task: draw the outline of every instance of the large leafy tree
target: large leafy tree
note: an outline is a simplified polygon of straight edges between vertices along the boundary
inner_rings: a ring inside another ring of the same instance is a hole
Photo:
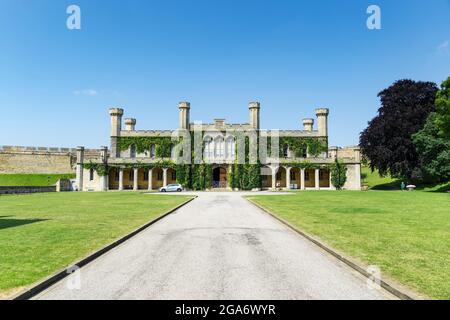
[[[450,77],[448,77],[447,80],[442,83],[441,88],[438,92],[436,98],[436,108],[437,112],[436,117],[436,122],[442,136],[450,140]]]
[[[422,129],[429,113],[435,110],[434,102],[437,90],[436,84],[429,82],[418,82],[410,80],[401,80],[396,82],[388,88],[379,93],[379,97],[381,101],[381,106],[378,111],[378,115],[370,121],[367,128],[361,133],[360,140],[360,146],[363,154],[369,159],[372,170],[378,169],[381,175],[385,175],[389,174],[394,177],[403,178],[414,178],[414,174],[417,170],[419,162],[417,153],[414,145],[412,141],[412,135]]]
[[[419,164],[420,168],[417,172],[416,175],[420,177],[422,181],[429,182],[445,182],[450,180],[450,140],[440,135],[436,120],[437,115],[433,112],[429,116],[423,129],[413,136],[413,141],[419,155]]]

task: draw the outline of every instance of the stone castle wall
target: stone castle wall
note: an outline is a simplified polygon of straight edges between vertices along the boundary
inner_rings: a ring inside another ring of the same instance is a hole
[[[75,173],[76,157],[76,148],[58,148],[36,147],[0,146],[0,174],[62,174]],[[99,151],[100,150],[92,149],[85,150],[87,158],[98,155]]]

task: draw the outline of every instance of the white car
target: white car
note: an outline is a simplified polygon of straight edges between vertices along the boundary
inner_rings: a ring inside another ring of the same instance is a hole
[[[161,192],[180,192],[184,189],[183,188],[181,184],[170,184],[164,187],[162,187],[158,190]]]

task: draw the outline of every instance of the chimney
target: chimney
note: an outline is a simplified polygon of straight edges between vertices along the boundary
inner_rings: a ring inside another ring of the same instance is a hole
[[[135,131],[136,119],[132,118],[128,118],[126,119],[125,120],[125,130],[128,131]]]
[[[182,129],[189,130],[190,124],[190,103],[188,102],[180,102],[179,105],[179,128]]]
[[[317,109],[316,110],[317,122],[318,132],[319,136],[328,136],[328,119],[329,109],[325,108],[319,108]]]
[[[253,129],[258,130],[260,129],[260,103],[258,102],[251,102],[250,101],[249,106],[250,125]]]
[[[304,128],[303,130],[307,132],[312,132],[313,130],[314,119],[308,118],[304,119],[303,120],[303,128]]]

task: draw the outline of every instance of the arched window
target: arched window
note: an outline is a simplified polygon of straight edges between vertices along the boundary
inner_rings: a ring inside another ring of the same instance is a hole
[[[224,140],[222,136],[218,136],[217,138],[216,136],[214,143],[215,146],[214,151],[214,156],[218,158],[224,157]]]
[[[227,138],[226,143],[226,157],[232,159],[234,159],[235,155],[235,138],[231,136]]]
[[[307,158],[307,147],[303,147],[302,150],[302,156],[303,158]]]
[[[135,145],[131,145],[130,148],[130,158],[135,158],[136,156],[136,147]]]
[[[212,154],[213,148],[212,141],[211,137],[208,136],[204,138],[204,158],[207,159],[208,159],[214,155]]]
[[[150,157],[153,158],[155,157],[156,149],[154,144],[153,143],[150,147]]]
[[[289,149],[288,145],[284,145],[283,150],[283,155],[286,159],[289,155]]]

